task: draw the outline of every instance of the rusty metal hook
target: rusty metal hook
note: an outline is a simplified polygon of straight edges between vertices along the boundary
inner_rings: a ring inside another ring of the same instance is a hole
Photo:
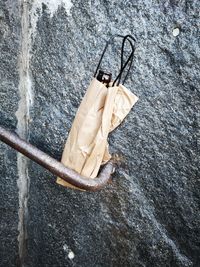
[[[61,163],[40,150],[34,146],[22,139],[17,135],[7,130],[0,126],[0,140],[18,151],[45,168],[55,175],[60,177],[67,182],[81,189],[92,191],[96,191],[100,189],[106,185],[109,180],[111,175],[114,171],[114,165],[112,161],[109,161],[103,168],[100,173],[97,177],[93,179],[87,178],[68,168]]]

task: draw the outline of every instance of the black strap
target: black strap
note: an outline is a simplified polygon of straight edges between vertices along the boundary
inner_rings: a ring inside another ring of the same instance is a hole
[[[108,47],[108,45],[112,43],[115,37],[119,37],[123,38],[121,50],[121,62],[120,71],[113,83],[112,86],[115,86],[115,84],[119,85],[120,84],[122,75],[128,64],[130,62],[129,67],[126,74],[124,79],[122,83],[123,84],[127,78],[128,75],[130,71],[130,69],[132,65],[135,48],[132,42],[132,41],[136,42],[135,38],[133,36],[129,35],[124,36],[120,35],[113,35],[106,43],[105,47],[98,63],[96,70],[94,74],[94,76],[95,78],[99,69],[103,58],[106,51]],[[130,54],[125,63],[124,62],[124,50],[125,42],[128,41],[130,45],[132,50]]]
[[[133,60],[135,48],[132,43],[128,38],[132,39],[135,43],[135,39],[130,35],[127,35],[123,37],[121,52],[121,68],[119,73],[113,83],[113,87],[117,81],[117,85],[119,85],[120,84],[122,75],[129,62],[130,62],[129,67],[127,71],[126,75],[122,83],[123,85],[126,80],[131,68]],[[126,62],[124,64],[124,47],[126,40],[128,40],[131,46],[132,50],[132,51],[128,58]]]

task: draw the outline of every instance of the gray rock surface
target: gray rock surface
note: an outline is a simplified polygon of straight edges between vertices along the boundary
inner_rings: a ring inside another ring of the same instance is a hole
[[[20,22],[16,11],[15,15],[13,10],[15,7],[17,12],[17,9],[13,0],[13,8],[10,8],[5,1],[0,1],[0,124],[6,127],[14,130],[16,126],[17,121],[14,113],[17,111],[19,98],[17,90],[19,81],[19,77],[17,68],[19,51],[19,30]],[[16,266],[18,260],[18,243],[17,239],[18,235],[18,204],[19,202],[18,197],[17,178],[18,180],[17,160],[16,153],[11,148],[0,142],[0,172],[1,176],[0,191],[0,266],[4,267],[7,266]]]
[[[105,42],[111,34],[133,34],[138,39],[133,69],[125,85],[140,98],[138,102],[121,126],[110,137],[110,150],[120,155],[122,163],[113,176],[112,182],[104,190],[94,193],[74,191],[55,184],[55,177],[38,165],[30,161],[25,166],[28,171],[29,186],[26,228],[29,240],[24,246],[26,253],[25,266],[92,266],[132,266],[200,266],[199,203],[199,162],[198,153],[200,89],[199,82],[199,59],[200,55],[199,36],[199,13],[200,3],[196,1],[158,1],[154,3],[145,0],[133,1],[63,1],[48,2],[34,1],[28,5],[29,11],[27,18],[30,23],[29,32],[26,36],[29,45],[26,56],[28,58],[27,75],[31,82],[27,84],[27,96],[32,104],[26,106],[31,117],[25,118],[28,122],[28,137],[31,143],[58,159],[62,156],[62,150],[78,106],[92,77]],[[119,67],[118,49],[111,48],[104,65],[112,68],[115,76]],[[3,115],[1,123],[10,118],[12,126],[17,125],[14,116],[18,102],[17,96],[13,101],[14,108],[7,113],[8,102],[0,100],[3,106]],[[17,212],[18,197],[13,195],[15,206],[12,199],[8,199],[9,205]],[[14,166],[8,174],[9,178],[16,173]],[[5,99],[9,99],[10,90],[6,88]],[[12,164],[16,164],[16,159],[11,157]],[[13,96],[18,93],[16,86]],[[5,77],[6,84],[11,79]],[[3,260],[9,255],[3,254]],[[13,68],[17,72],[17,64]],[[16,243],[15,235],[11,234]],[[8,49],[9,54],[14,50]]]

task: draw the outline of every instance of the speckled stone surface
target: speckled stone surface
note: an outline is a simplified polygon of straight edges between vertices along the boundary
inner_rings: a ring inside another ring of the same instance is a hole
[[[123,124],[110,136],[110,148],[113,153],[118,153],[123,159],[123,163],[114,176],[111,184],[99,193],[85,193],[69,190],[55,184],[55,178],[42,168],[33,163],[29,166],[31,183],[29,205],[29,220],[28,266],[177,266],[199,266],[199,216],[198,203],[199,199],[197,146],[199,93],[199,58],[200,52],[198,44],[199,6],[198,1],[165,1],[153,5],[148,1],[74,1],[69,14],[61,6],[51,17],[48,6],[44,5],[38,19],[32,52],[31,69],[34,86],[34,104],[31,114],[31,142],[60,160],[63,146],[78,106],[91,79],[106,39],[112,34],[134,34],[138,40],[133,70],[126,84],[140,99]],[[119,60],[113,50],[109,54],[106,61],[113,70],[114,75],[118,72]],[[179,27],[179,34],[175,37],[172,31]],[[74,259],[69,259],[69,251],[74,252]]]
[[[110,150],[120,156],[122,163],[113,176],[112,182],[104,190],[94,193],[75,191],[61,187],[55,183],[56,178],[43,168],[32,162],[28,163],[28,173],[30,180],[27,229],[28,239],[26,250],[25,266],[32,267],[54,266],[109,267],[133,267],[200,266],[199,201],[199,153],[198,149],[200,92],[199,63],[200,52],[199,39],[200,19],[199,15],[200,1],[157,1],[153,3],[146,0],[128,1],[79,1],[53,1],[45,1],[38,1],[38,9],[35,0],[30,5],[30,27],[32,31],[31,40],[29,69],[33,104],[30,108],[29,134],[30,142],[60,160],[65,141],[77,109],[91,79],[105,43],[111,34],[133,34],[137,39],[137,47],[132,71],[125,85],[138,96],[139,100],[123,123],[109,138]],[[104,65],[116,75],[119,68],[119,45],[109,49]],[[8,114],[11,118],[11,124],[15,125],[14,108]],[[6,100],[11,92],[7,88]],[[1,100],[6,110],[8,105]],[[17,105],[17,97],[13,105]],[[15,159],[10,158],[15,165]],[[12,209],[14,204],[10,201]]]
[[[18,82],[19,80],[17,67],[19,50],[19,21],[17,13],[18,12],[17,1],[13,1],[12,9],[5,1],[0,1],[0,125],[15,130],[17,121],[16,120],[15,113],[18,107]],[[15,151],[0,142],[0,172],[1,176],[0,189],[0,267],[11,266],[16,266],[18,259],[18,243],[17,239],[18,233],[18,194],[17,181],[18,177],[17,164],[17,159]]]

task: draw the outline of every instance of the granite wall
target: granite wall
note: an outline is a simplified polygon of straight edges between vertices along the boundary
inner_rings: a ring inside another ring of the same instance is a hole
[[[22,137],[59,160],[65,141],[78,106],[91,79],[106,40],[113,34],[133,34],[137,39],[137,48],[135,53],[134,64],[126,86],[140,98],[124,122],[109,138],[111,152],[120,155],[122,163],[113,176],[112,182],[103,190],[95,193],[75,191],[61,187],[54,182],[56,178],[43,168],[19,154],[4,144],[0,142],[0,170],[1,174],[0,193],[0,266],[5,267],[17,266],[38,267],[42,266],[122,267],[200,266],[199,201],[199,156],[198,143],[199,131],[200,81],[199,68],[200,48],[199,43],[200,11],[200,2],[196,0],[137,1],[125,0],[97,0],[91,1],[51,0],[0,0],[0,125],[15,131]],[[105,64],[111,67],[115,76],[119,67],[119,45],[110,48]]]

